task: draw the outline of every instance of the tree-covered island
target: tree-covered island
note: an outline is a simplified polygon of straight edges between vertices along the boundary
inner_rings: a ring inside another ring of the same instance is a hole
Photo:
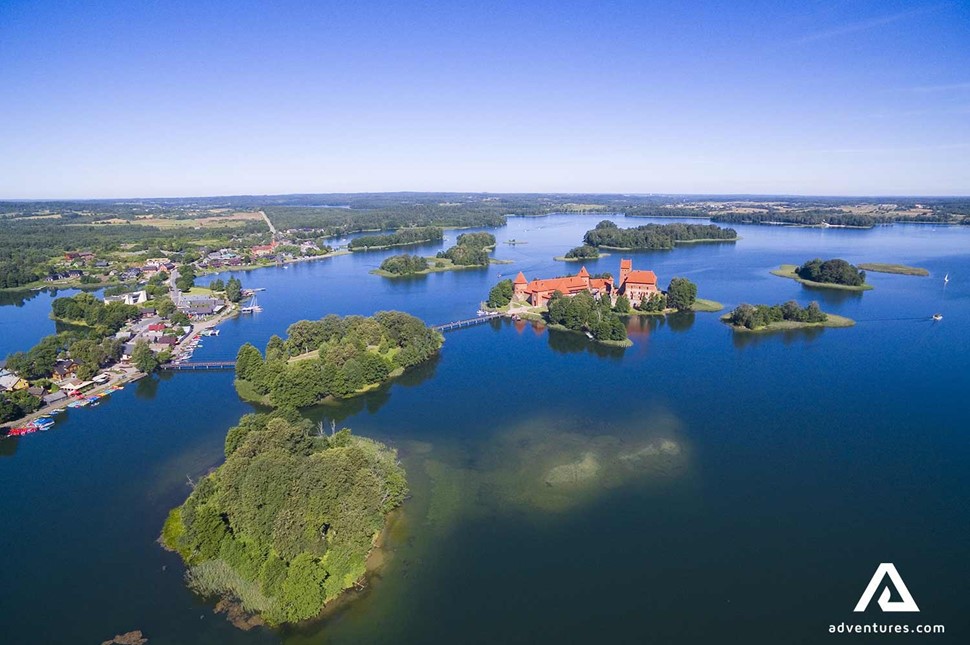
[[[235,384],[237,392],[243,399],[269,406],[300,408],[317,404],[328,398],[338,399],[350,397],[373,388],[434,356],[443,344],[443,336],[412,315],[395,311],[382,311],[370,317],[329,315],[318,321],[300,321],[289,326],[286,340],[274,335],[267,344],[265,356],[249,343],[242,346],[237,354]]]
[[[781,305],[753,305],[742,303],[731,312],[722,316],[721,320],[732,327],[735,331],[748,332],[774,331],[812,327],[849,327],[855,324],[852,319],[823,312],[816,301],[802,308],[796,301],[789,301]]]
[[[291,409],[270,414],[247,414],[227,433],[224,464],[197,482],[185,503],[171,511],[162,529],[161,544],[180,555],[188,568],[186,578],[191,589],[205,596],[222,596],[274,625],[308,619],[318,615],[324,606],[364,578],[369,554],[380,539],[388,513],[400,505],[408,494],[406,478],[395,451],[375,441],[353,435],[346,429],[329,433],[318,430]]]
[[[649,224],[631,228],[620,228],[612,221],[602,220],[594,229],[587,231],[584,237],[584,245],[599,248],[626,250],[656,250],[673,249],[676,244],[711,242],[735,242],[738,238],[737,233],[734,229],[721,227],[713,224]]]
[[[355,251],[380,250],[400,246],[406,246],[432,242],[440,242],[443,238],[443,228],[434,226],[414,227],[405,228],[393,233],[377,235],[366,235],[352,239],[348,244],[348,250]]]
[[[498,260],[489,256],[489,252],[495,248],[496,242],[494,235],[482,232],[459,234],[455,245],[444,251],[439,252],[435,257],[425,257],[407,254],[391,256],[385,259],[378,269],[369,272],[373,274],[391,278],[424,275],[436,272],[486,267],[490,264],[506,264],[512,261]]]
[[[577,262],[590,259],[598,259],[604,257],[608,257],[609,253],[601,253],[597,247],[585,244],[569,250],[562,256],[558,256],[554,258],[556,261]]]
[[[874,288],[865,282],[866,272],[842,259],[823,260],[818,258],[806,262],[802,266],[788,265],[783,265],[778,269],[770,271],[773,275],[793,279],[808,286],[856,291],[864,291]]]

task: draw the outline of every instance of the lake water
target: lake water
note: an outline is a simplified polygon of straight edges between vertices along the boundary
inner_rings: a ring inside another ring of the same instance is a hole
[[[142,629],[152,643],[494,643],[641,642],[674,643],[817,643],[830,641],[829,624],[882,621],[945,625],[948,633],[932,642],[970,642],[965,604],[970,554],[970,435],[966,394],[970,383],[970,229],[901,225],[862,231],[739,226],[740,242],[631,254],[636,268],[653,268],[664,286],[673,275],[690,277],[702,296],[726,304],[819,300],[823,309],[858,320],[854,328],[753,336],[735,335],[711,313],[630,322],[633,346],[623,351],[599,348],[577,335],[541,331],[505,320],[450,333],[439,358],[380,390],[341,405],[307,411],[316,420],[332,419],[399,448],[414,492],[393,527],[384,567],[363,592],[316,623],[283,630],[239,631],[183,586],[181,561],[154,543],[166,513],[188,494],[187,482],[220,463],[225,430],[252,407],[238,400],[228,372],[168,374],[138,382],[96,407],[69,411],[52,431],[0,442],[0,573],[4,594],[3,642],[96,643],[128,630]],[[599,220],[595,215],[510,219],[494,255],[515,263],[393,282],[367,273],[391,252],[365,253],[240,274],[245,286],[258,287],[263,313],[227,322],[196,354],[197,359],[230,359],[246,340],[260,346],[298,319],[400,308],[435,324],[472,315],[494,281],[522,270],[531,278],[578,271],[579,265],[553,262]],[[816,256],[924,265],[932,277],[870,274],[873,292],[815,291],[767,272],[781,263],[800,263]],[[880,562],[894,562],[922,611],[917,615],[851,612]],[[0,354],[24,348],[51,330],[47,294],[19,306],[0,307]],[[620,253],[586,264],[590,272],[618,271]],[[513,248],[500,242],[512,238],[529,242]],[[646,221],[617,219],[622,227]],[[419,248],[430,255],[443,245]]]

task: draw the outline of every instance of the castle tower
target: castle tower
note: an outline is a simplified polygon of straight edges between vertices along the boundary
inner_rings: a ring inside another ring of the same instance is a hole
[[[515,299],[520,300],[524,300],[526,297],[526,289],[528,282],[523,273],[520,271],[515,279],[513,283],[514,295]]]
[[[632,259],[621,259],[620,265],[619,282],[618,286],[622,289],[626,281],[629,274],[632,270]]]
[[[587,288],[589,287],[590,275],[584,265],[576,276],[582,278],[585,282]]]

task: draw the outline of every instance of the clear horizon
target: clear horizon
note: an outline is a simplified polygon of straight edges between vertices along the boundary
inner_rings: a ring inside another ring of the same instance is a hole
[[[959,2],[752,3],[704,2],[669,5],[657,2],[494,2],[469,7],[446,2],[333,4],[229,2],[142,5],[114,2],[66,7],[60,3],[13,0],[0,4],[0,78],[7,100],[0,104],[0,200],[138,199],[215,196],[401,192],[722,195],[865,197],[964,197],[970,192],[970,6]]]

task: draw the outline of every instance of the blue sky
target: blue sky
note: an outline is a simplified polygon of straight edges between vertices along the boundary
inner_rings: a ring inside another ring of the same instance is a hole
[[[35,2],[0,0],[0,198],[64,198],[372,191],[763,193],[850,195],[970,195],[970,2],[820,1],[626,2],[595,1],[257,2]]]

